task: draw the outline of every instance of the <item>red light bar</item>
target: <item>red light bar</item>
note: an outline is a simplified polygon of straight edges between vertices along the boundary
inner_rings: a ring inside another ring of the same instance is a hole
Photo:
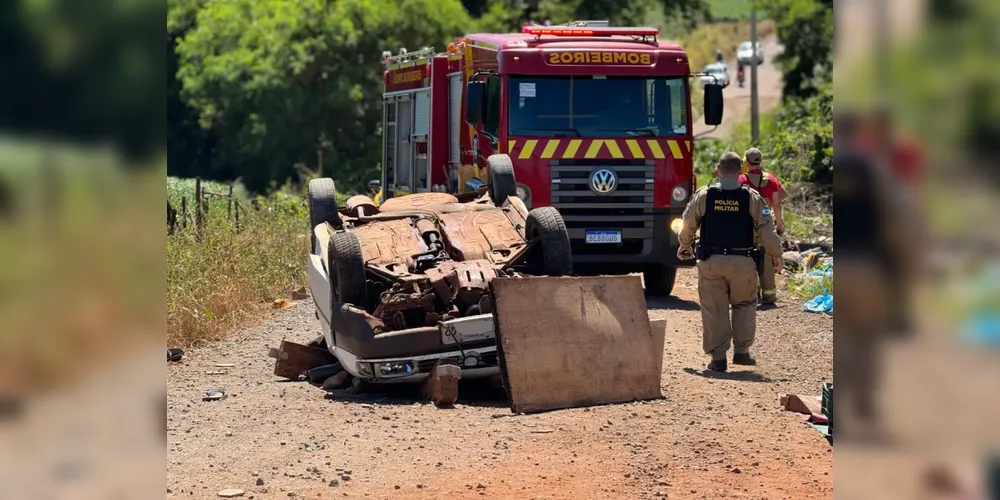
[[[614,28],[594,27],[590,28],[545,26],[526,25],[522,27],[522,32],[526,34],[539,36],[543,35],[560,36],[611,36],[615,35],[626,36],[658,36],[658,29],[641,27],[639,28]]]

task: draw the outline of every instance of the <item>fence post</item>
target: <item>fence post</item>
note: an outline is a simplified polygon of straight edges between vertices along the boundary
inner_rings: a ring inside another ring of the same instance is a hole
[[[231,218],[232,214],[233,194],[233,187],[234,186],[230,185],[228,190],[227,209],[227,219]]]
[[[195,226],[196,240],[200,242],[201,240],[202,213],[202,190],[200,177],[196,177],[195,194]]]
[[[239,219],[240,205],[238,202],[234,202],[234,206],[235,212],[234,210],[236,232],[239,233],[240,231],[240,221]]]
[[[168,235],[174,235],[177,219],[177,213],[168,200],[167,205],[167,217],[168,231]]]
[[[187,229],[187,209],[186,196],[182,196],[181,203],[181,222],[182,228]]]

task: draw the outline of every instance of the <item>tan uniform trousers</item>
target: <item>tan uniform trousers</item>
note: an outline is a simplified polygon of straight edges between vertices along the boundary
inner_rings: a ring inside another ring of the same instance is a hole
[[[699,278],[699,295],[703,326],[703,346],[705,353],[718,360],[726,359],[726,354],[733,341],[735,353],[748,353],[755,337],[756,323],[756,309],[758,294],[758,277],[753,259],[749,257],[722,255],[715,255],[704,261],[698,262]]]
[[[760,278],[760,296],[763,302],[768,303],[772,303],[777,301],[776,279],[776,271],[772,260],[769,255],[765,255],[763,265],[763,272]]]
[[[884,267],[874,259],[864,256],[843,255],[838,257],[836,274],[841,283],[851,283],[851,292],[836,294],[836,320],[834,324],[835,347],[834,352],[834,370],[837,375],[838,392],[836,397],[851,406],[844,413],[842,429],[853,427],[855,414],[873,414],[876,410],[876,392],[879,386],[882,345],[889,317],[888,311],[891,300]]]

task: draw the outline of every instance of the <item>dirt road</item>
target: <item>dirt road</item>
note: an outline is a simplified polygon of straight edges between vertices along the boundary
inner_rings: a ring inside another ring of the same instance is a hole
[[[778,392],[818,393],[821,381],[832,376],[832,319],[799,311],[801,300],[786,296],[778,309],[760,312],[755,352],[760,364],[754,371],[740,366],[721,376],[704,374],[695,271],[681,270],[674,297],[649,299],[651,318],[668,318],[662,382],[665,400],[513,417],[497,395],[459,402],[455,409],[438,409],[417,399],[413,390],[362,396],[345,389],[329,395],[305,382],[282,382],[271,374],[274,365],[265,352],[283,338],[304,343],[320,329],[308,300],[273,315],[264,323],[219,344],[189,352],[184,362],[169,367],[168,452],[168,498],[217,498],[217,492],[230,487],[245,490],[245,498],[500,498],[595,499],[688,498],[832,498],[833,468],[831,446],[796,414],[779,410]],[[205,390],[222,387],[230,396],[219,402],[201,402]],[[227,375],[209,375],[216,363],[234,363]]]
[[[734,124],[750,120],[750,66],[745,67],[746,80],[743,88],[739,88],[736,77],[737,71],[735,60],[729,60],[727,64],[732,84],[723,89],[725,104],[722,124],[712,132],[705,135],[706,138],[728,138]],[[779,68],[774,65],[774,57],[784,50],[775,35],[760,40],[765,58],[764,62],[758,66],[758,100],[760,113],[766,112],[780,105],[782,81],[782,74]],[[694,124],[694,134],[700,134],[713,129],[705,125],[703,119],[699,118]]]

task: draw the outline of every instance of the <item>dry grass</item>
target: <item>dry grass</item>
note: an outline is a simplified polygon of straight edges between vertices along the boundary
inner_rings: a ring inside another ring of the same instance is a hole
[[[280,192],[260,201],[261,210],[241,217],[241,230],[237,231],[224,208],[213,207],[205,217],[201,242],[197,241],[193,227],[179,230],[167,240],[167,335],[169,346],[192,346],[220,340],[239,327],[249,324],[260,317],[275,299],[289,296],[290,291],[305,284],[305,266],[308,249],[308,213],[303,199],[297,195]]]

